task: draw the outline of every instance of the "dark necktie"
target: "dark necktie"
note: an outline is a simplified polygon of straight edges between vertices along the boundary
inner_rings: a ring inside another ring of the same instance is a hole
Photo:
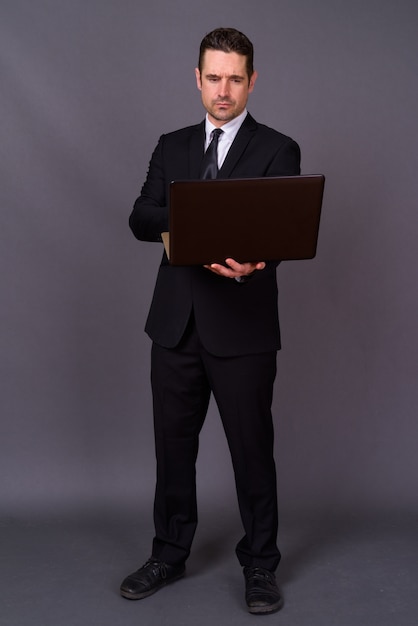
[[[217,150],[219,138],[223,131],[219,128],[217,128],[212,131],[211,136],[211,141],[204,155],[201,166],[201,173],[200,178],[205,179],[213,179],[217,177],[218,169],[218,159]]]

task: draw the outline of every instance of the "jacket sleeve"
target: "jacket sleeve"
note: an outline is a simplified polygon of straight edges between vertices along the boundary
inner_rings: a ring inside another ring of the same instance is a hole
[[[161,242],[161,233],[168,230],[168,214],[166,181],[164,173],[164,136],[161,136],[151,158],[146,180],[142,188],[139,198],[135,201],[133,209],[129,219],[129,225],[135,237],[140,240],[144,241],[157,242]]]

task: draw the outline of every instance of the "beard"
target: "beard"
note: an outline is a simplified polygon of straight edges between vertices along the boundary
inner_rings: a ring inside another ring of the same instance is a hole
[[[236,106],[236,102],[230,99],[214,100],[208,110],[208,111],[213,118],[219,121],[229,121],[233,119],[239,115],[242,111],[237,111]],[[223,104],[228,105],[224,110],[221,106]]]

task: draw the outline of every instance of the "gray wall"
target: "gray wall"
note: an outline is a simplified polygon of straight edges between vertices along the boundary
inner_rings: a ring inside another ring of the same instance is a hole
[[[325,173],[327,180],[318,254],[314,261],[282,264],[279,270],[283,343],[275,399],[277,455],[282,506],[346,510],[382,507],[415,508],[418,484],[417,435],[418,294],[416,281],[418,100],[416,71],[418,6],[415,0],[260,0],[200,1],[68,0],[0,0],[1,241],[1,411],[0,458],[1,508],[10,514],[21,511],[148,502],[152,496],[154,468],[149,381],[149,341],[142,331],[161,251],[158,245],[136,243],[126,221],[144,178],[151,152],[160,134],[200,120],[204,116],[193,76],[201,36],[218,25],[232,25],[246,32],[255,44],[258,81],[248,107],[255,118],[294,137],[302,145],[303,173]],[[214,406],[203,432],[199,472],[202,500],[230,498],[233,490],[230,462]]]

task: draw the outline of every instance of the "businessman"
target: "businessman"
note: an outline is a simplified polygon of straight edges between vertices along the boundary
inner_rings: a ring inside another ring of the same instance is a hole
[[[230,449],[244,534],[236,547],[236,554],[244,573],[246,603],[250,613],[267,614],[280,610],[283,602],[274,576],[281,557],[277,545],[278,519],[271,405],[280,337],[277,301],[276,262],[239,263],[233,259],[202,267],[171,266],[164,252],[145,329],[152,340],[151,367],[157,471],[154,511],[155,534],[149,560],[138,570],[124,579],[120,590],[123,597],[141,600],[183,576],[197,524],[195,469],[200,431],[205,418],[211,393],[215,398]],[[300,174],[300,149],[292,139],[255,121],[246,109],[248,98],[255,86],[257,74],[253,67],[253,46],[244,34],[232,28],[219,28],[205,36],[201,43],[196,80],[207,115],[202,123],[162,136],[152,156],[147,177],[130,217],[130,226],[136,238],[142,241],[161,242],[161,233],[168,230],[168,185],[174,179],[236,178],[296,175]],[[257,206],[254,206],[254,221],[257,217]]]

